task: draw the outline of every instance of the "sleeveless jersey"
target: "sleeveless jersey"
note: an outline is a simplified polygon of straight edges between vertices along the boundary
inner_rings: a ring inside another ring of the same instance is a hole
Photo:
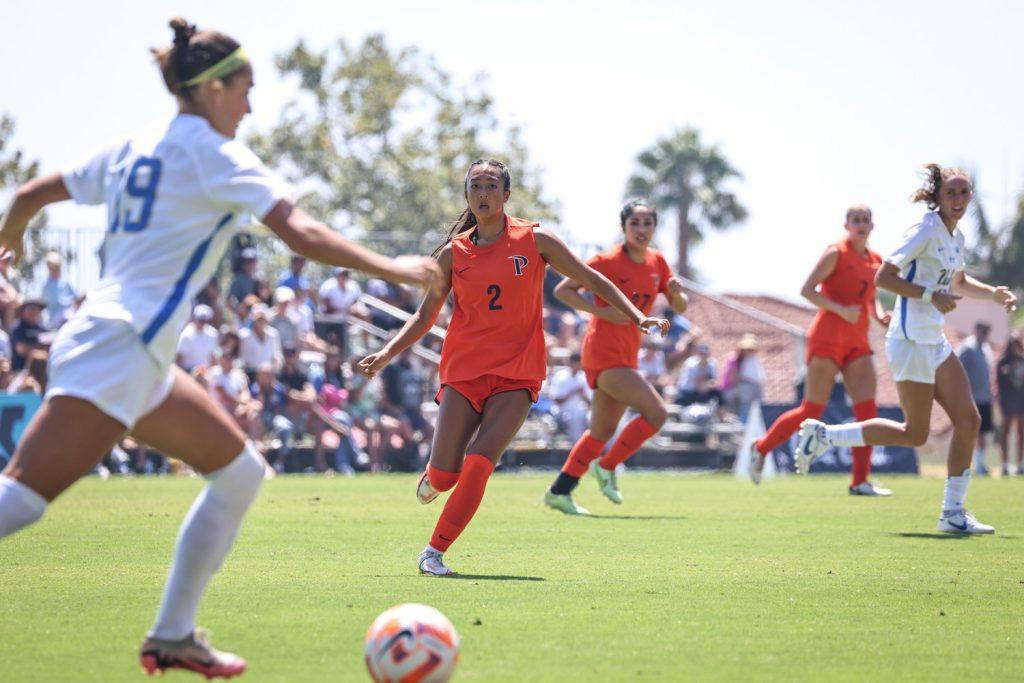
[[[240,141],[229,139],[214,130],[205,118],[181,113],[170,122],[117,143],[63,174],[63,180],[73,200],[81,204],[107,204],[108,228],[103,245],[103,270],[100,283],[88,293],[77,315],[126,321],[134,328],[145,346],[160,365],[170,366],[176,352],[179,336],[187,321],[194,296],[214,272],[235,230],[263,218],[279,200],[292,193]]]
[[[661,253],[653,249],[647,249],[643,263],[636,263],[629,256],[625,248],[620,244],[589,259],[587,264],[607,277],[645,315],[649,315],[658,293],[667,293],[667,285],[672,276],[672,271]],[[596,316],[592,316],[588,325],[581,352],[581,366],[591,371],[599,371],[613,367],[637,367],[642,332],[633,323],[619,324],[612,323]],[[606,308],[609,304],[595,295],[595,305]]]
[[[843,306],[859,305],[863,312],[856,323],[850,323],[831,311],[819,309],[811,325],[808,335],[809,340],[819,344],[830,344],[846,346],[868,346],[868,333],[870,321],[874,316],[876,287],[873,281],[883,259],[870,249],[862,256],[853,247],[847,238],[833,245],[838,248],[839,254],[834,270],[820,285],[820,293],[827,298]]]
[[[542,381],[547,375],[545,342],[543,328],[543,286],[546,264],[536,246],[533,230],[539,224],[506,215],[506,229],[493,244],[476,246],[470,238],[471,231],[455,237],[452,242],[452,261],[451,278],[454,297],[454,311],[442,349],[440,369],[440,384],[476,379],[484,375],[495,375],[509,379]]]

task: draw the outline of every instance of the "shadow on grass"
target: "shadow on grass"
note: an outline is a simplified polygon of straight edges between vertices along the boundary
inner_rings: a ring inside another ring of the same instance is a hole
[[[480,580],[503,581],[515,581],[542,582],[547,580],[541,577],[527,576],[503,575],[494,575],[466,574],[456,573],[443,578],[454,580]]]
[[[688,519],[684,516],[658,515],[605,515],[592,513],[583,517],[594,519],[617,520],[641,520],[645,521],[660,520],[683,520]]]
[[[937,533],[914,532],[895,532],[890,535],[907,538],[915,538],[941,540],[961,540],[973,537],[977,534],[955,534],[936,532]]]

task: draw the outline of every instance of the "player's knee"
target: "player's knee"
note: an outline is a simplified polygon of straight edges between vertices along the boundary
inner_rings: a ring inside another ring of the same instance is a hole
[[[667,411],[663,403],[659,403],[655,406],[644,413],[644,418],[652,428],[660,430],[666,421],[667,419]]]
[[[973,405],[971,411],[966,411],[963,415],[958,417],[954,424],[955,429],[967,435],[971,435],[973,439],[977,439],[980,430],[981,422],[980,412]]]
[[[595,440],[604,443],[611,439],[615,432],[615,427],[609,427],[601,425],[593,426],[589,429],[590,436]]]
[[[907,445],[911,447],[922,447],[927,441],[929,433],[929,426],[926,422],[920,424],[907,424],[905,428],[905,433],[907,441]]]
[[[220,497],[230,502],[230,506],[243,513],[255,497],[263,480],[266,469],[266,462],[251,442],[246,442],[242,450],[234,460],[224,467],[207,475],[210,487]]]

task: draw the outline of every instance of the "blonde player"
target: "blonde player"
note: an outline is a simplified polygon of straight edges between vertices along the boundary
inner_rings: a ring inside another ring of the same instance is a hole
[[[906,419],[902,424],[880,418],[831,427],[811,418],[801,424],[797,449],[798,469],[806,474],[811,462],[831,446],[898,445],[914,447],[923,445],[927,439],[933,399],[947,412],[954,427],[948,458],[948,474],[938,530],[946,533],[994,533],[994,527],[978,522],[964,506],[968,486],[972,456],[981,420],[973,401],[966,373],[943,333],[944,315],[956,308],[956,301],[964,296],[995,301],[1010,311],[1015,310],[1016,296],[1006,287],[985,285],[964,273],[964,237],[957,227],[973,197],[970,176],[961,169],[929,164],[924,185],[913,194],[913,202],[925,202],[931,211],[905,234],[901,244],[886,260],[876,275],[877,285],[900,296],[887,335],[887,354]]]
[[[33,180],[18,190],[0,225],[0,250],[20,255],[27,222],[45,205],[70,198],[81,204],[107,204],[109,218],[104,276],[74,317],[60,329],[52,348],[49,388],[44,403],[27,428],[0,480],[0,539],[40,519],[49,503],[93,467],[126,431],[161,452],[189,463],[208,480],[184,521],[156,622],[141,647],[141,663],[150,673],[176,667],[210,677],[239,675],[247,665],[239,656],[215,650],[195,628],[195,616],[202,593],[232,545],[244,514],[255,496],[264,473],[264,462],[236,425],[191,377],[172,365],[177,339],[186,321],[193,297],[214,272],[236,227],[247,223],[246,216],[258,217],[295,252],[334,265],[358,268],[400,282],[440,285],[440,270],[428,258],[394,261],[354,245],[294,206],[287,189],[235,136],[240,121],[250,111],[248,94],[254,80],[248,58],[235,40],[219,32],[197,30],[182,19],[174,19],[174,46],[154,51],[168,89],[177,99],[180,113],[166,125],[119,142],[76,167]]]

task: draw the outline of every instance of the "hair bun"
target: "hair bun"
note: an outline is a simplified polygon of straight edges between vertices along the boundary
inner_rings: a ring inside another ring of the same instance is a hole
[[[190,23],[182,17],[176,17],[170,20],[169,25],[174,32],[174,39],[173,41],[175,45],[187,45],[191,39],[196,33],[196,26]]]

